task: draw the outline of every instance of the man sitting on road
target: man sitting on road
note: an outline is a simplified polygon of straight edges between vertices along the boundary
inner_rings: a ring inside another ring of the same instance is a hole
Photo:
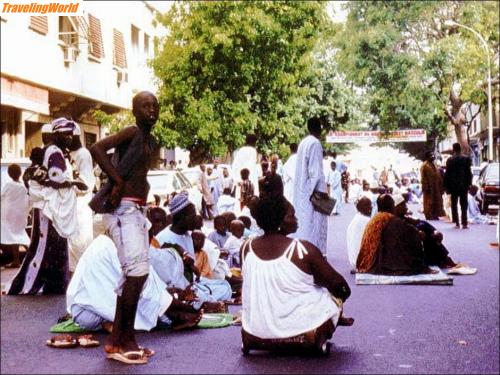
[[[195,309],[204,308],[207,313],[210,308],[216,311],[221,309],[222,305],[214,302],[230,299],[232,294],[231,286],[226,280],[202,278],[195,264],[195,257],[193,241],[189,231],[194,229],[196,210],[193,204],[189,200],[186,192],[181,192],[172,199],[169,206],[172,217],[172,225],[161,230],[155,237],[160,249],[150,248],[151,264],[160,277],[168,286],[184,289],[191,283],[185,278],[185,270],[191,271],[196,277],[193,284],[193,289],[199,300],[192,302]]]
[[[413,275],[425,273],[435,273],[425,265],[423,248],[420,235],[416,228],[395,215],[395,203],[392,197],[386,193],[377,198],[378,212],[368,223],[366,227],[362,238],[360,251],[357,260],[356,266],[358,272],[394,276]]]
[[[360,249],[362,237],[366,226],[370,220],[372,209],[372,203],[370,199],[366,197],[361,197],[356,204],[357,212],[349,225],[346,233],[348,257],[349,262],[354,270],[356,267],[356,262]]]
[[[67,312],[71,314],[73,321],[84,329],[93,331],[103,328],[110,331],[115,314],[116,305],[115,290],[122,276],[120,263],[118,259],[116,247],[112,240],[104,235],[98,235],[83,254],[78,263],[66,293]],[[149,273],[140,297],[133,327],[137,330],[150,330],[157,326],[158,321],[171,321],[174,329],[186,328],[195,326],[201,318],[201,313],[182,301],[185,293],[180,293],[174,298],[167,290],[167,286],[150,265]]]

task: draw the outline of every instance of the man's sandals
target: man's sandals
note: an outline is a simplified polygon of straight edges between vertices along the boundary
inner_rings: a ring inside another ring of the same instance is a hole
[[[150,349],[139,346],[139,350],[135,351],[121,352],[116,352],[106,353],[106,358],[111,359],[127,364],[146,364],[149,358],[155,354],[155,351]]]
[[[70,335],[60,335],[54,336],[50,339],[46,341],[47,345],[54,348],[73,348],[78,346],[86,348],[99,346],[99,341],[95,340],[92,335],[80,335],[75,338]]]

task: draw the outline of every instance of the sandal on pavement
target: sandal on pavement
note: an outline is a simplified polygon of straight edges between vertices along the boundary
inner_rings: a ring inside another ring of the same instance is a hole
[[[142,353],[143,351],[144,356],[148,357],[147,358],[151,357],[155,355],[155,351],[151,349],[140,346],[139,345],[139,349]]]
[[[82,347],[96,347],[100,345],[99,341],[95,340],[91,334],[86,334],[88,335],[81,335],[77,337],[78,344]]]
[[[108,353],[106,356],[107,359],[111,359],[127,364],[144,364],[148,363],[148,358],[143,351],[130,351],[122,353],[118,352],[112,353]]]
[[[57,335],[46,341],[46,344],[51,347],[58,348],[73,348],[77,346],[78,346],[78,341],[70,335]]]

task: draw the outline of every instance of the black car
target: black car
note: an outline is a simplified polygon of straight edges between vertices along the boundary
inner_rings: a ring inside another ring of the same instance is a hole
[[[478,195],[481,202],[480,210],[484,214],[488,213],[489,205],[499,205],[500,195],[499,163],[490,163],[483,168],[481,172],[477,182],[479,189]]]

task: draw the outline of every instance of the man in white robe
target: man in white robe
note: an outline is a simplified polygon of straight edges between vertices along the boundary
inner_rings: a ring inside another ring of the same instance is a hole
[[[82,146],[80,138],[81,132],[80,127],[75,123],[71,156],[74,171],[78,174],[76,177],[85,183],[89,189],[85,192],[77,192],[77,219],[78,225],[77,232],[69,238],[69,270],[72,274],[76,267],[78,261],[85,250],[89,246],[93,239],[93,214],[91,209],[88,204],[92,198],[92,194],[96,181],[93,169],[93,164],[92,157],[88,149]]]
[[[336,203],[332,212],[332,214],[336,215],[340,213],[339,211],[342,204],[342,193],[343,193],[341,185],[341,174],[337,169],[336,162],[331,162],[331,168],[327,176],[326,181],[330,197],[336,200]]]
[[[66,293],[66,300],[67,312],[73,315],[73,320],[88,329],[99,329],[104,321],[112,322],[115,316],[116,302],[115,290],[119,283],[121,276],[121,267],[118,259],[116,247],[112,240],[104,235],[99,235],[90,245],[80,259]],[[156,326],[159,318],[163,316],[172,302],[173,298],[167,291],[167,287],[150,264],[149,274],[145,283],[139,301],[134,326],[135,330],[150,330]]]
[[[294,238],[306,240],[318,247],[326,258],[327,230],[327,216],[315,211],[311,202],[310,198],[314,191],[322,192],[327,197],[325,180],[322,163],[323,157],[323,150],[319,139],[321,135],[321,121],[315,117],[308,120],[308,129],[310,134],[301,141],[298,148],[296,169],[295,173],[294,196],[293,203],[296,213],[299,226]]]
[[[11,267],[20,267],[19,249],[19,244],[28,247],[30,240],[26,232],[27,221],[29,212],[29,202],[28,191],[22,181],[20,181],[21,169],[19,165],[15,164],[11,164],[8,168],[8,175],[12,180],[5,183],[1,190],[1,219],[0,224],[1,230],[0,241],[3,251],[9,249],[12,254],[12,260]]]
[[[257,151],[255,147],[256,141],[256,136],[250,133],[246,138],[246,145],[235,151],[233,155],[232,172],[232,176],[236,184],[242,181],[240,171],[245,168],[250,171],[249,179],[252,183],[254,187],[254,195],[258,196],[259,194],[258,180],[260,167],[258,169],[257,158]],[[239,199],[239,189],[237,189],[236,198]]]
[[[298,145],[294,143],[290,147],[292,154],[285,163],[283,167],[283,175],[282,175],[284,187],[284,196],[289,202],[293,202],[293,195],[294,185],[295,173],[297,158],[297,151]]]
[[[366,197],[361,197],[356,205],[358,211],[355,215],[348,227],[346,233],[348,260],[351,266],[355,269],[358,255],[360,250],[361,242],[365,228],[371,218],[372,204],[370,199]]]

